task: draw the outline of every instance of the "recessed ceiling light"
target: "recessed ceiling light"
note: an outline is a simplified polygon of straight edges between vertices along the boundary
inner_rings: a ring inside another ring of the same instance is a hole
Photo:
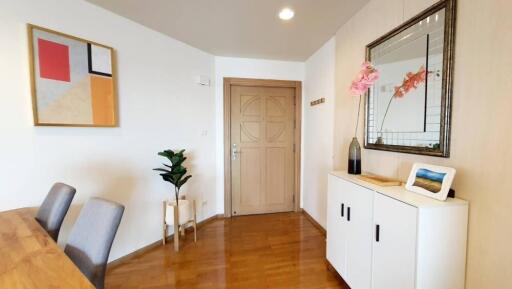
[[[293,18],[295,13],[294,12],[292,9],[288,8],[285,8],[281,10],[279,14],[279,18],[283,20],[289,20]]]

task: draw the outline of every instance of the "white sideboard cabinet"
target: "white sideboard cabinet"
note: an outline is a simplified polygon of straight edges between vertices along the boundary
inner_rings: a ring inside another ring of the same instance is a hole
[[[403,187],[382,187],[360,180],[355,176],[340,171],[331,173],[328,178],[327,247],[327,260],[342,277],[352,289],[463,289],[465,278],[466,248],[468,213],[468,203],[463,200],[451,198],[444,202],[428,198],[408,191]]]

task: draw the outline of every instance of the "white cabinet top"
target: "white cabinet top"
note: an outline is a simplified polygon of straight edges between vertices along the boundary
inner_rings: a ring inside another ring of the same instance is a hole
[[[468,202],[464,200],[456,198],[449,198],[445,201],[440,201],[406,190],[404,186],[397,186],[383,187],[361,180],[355,175],[348,174],[347,171],[335,171],[330,173],[331,175],[353,183],[364,187],[397,200],[419,208],[445,207],[448,206],[467,206]]]

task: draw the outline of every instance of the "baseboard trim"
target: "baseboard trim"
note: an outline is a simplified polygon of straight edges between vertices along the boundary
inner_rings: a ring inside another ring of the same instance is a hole
[[[160,246],[163,246],[162,239],[160,239],[133,252],[119,258],[108,263],[107,267],[107,271],[113,270],[120,265],[130,260],[149,252],[154,249]],[[218,219],[224,218],[224,214],[218,214],[197,223],[197,228],[199,229],[204,226]],[[170,234],[166,239],[169,245],[173,243],[173,235],[175,234]],[[186,229],[189,230],[190,228]]]
[[[301,208],[300,212],[305,215],[308,220],[325,236],[326,236],[326,232],[325,228],[318,223],[307,211],[302,208]]]
[[[108,263],[107,268],[107,272],[114,269],[123,263],[135,258],[148,252],[161,245],[162,245],[162,240],[158,240],[133,252],[119,258]]]

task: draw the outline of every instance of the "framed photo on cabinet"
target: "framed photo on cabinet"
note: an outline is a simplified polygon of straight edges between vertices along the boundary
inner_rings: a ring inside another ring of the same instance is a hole
[[[419,163],[415,163],[412,169],[406,184],[406,189],[410,191],[443,201],[445,201],[447,197],[453,181],[456,171],[454,168],[445,167]]]
[[[41,27],[29,24],[28,27],[32,100],[34,123],[37,126],[108,127],[118,127],[117,113],[116,80],[113,48],[87,40],[76,37]]]

